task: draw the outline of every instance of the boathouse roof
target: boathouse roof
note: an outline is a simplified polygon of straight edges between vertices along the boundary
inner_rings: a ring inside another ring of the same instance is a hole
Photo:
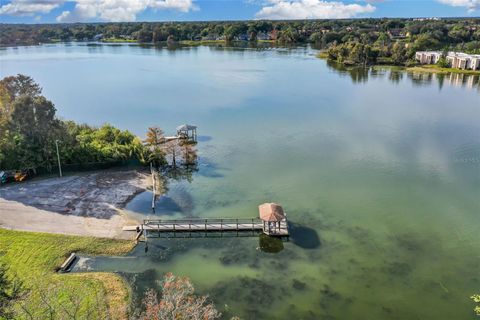
[[[283,208],[279,205],[275,203],[264,203],[259,206],[259,217],[264,221],[268,221],[272,222],[277,221],[277,222],[282,220],[285,218],[285,214]]]
[[[175,129],[178,131],[193,130],[197,128],[197,126],[186,124],[184,124],[179,126]]]

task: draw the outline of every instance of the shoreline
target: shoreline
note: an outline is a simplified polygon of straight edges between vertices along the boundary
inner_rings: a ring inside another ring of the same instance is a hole
[[[366,67],[367,68],[372,68],[379,69],[383,68],[390,69],[397,69],[398,71],[415,72],[422,73],[441,74],[445,75],[449,74],[453,74],[474,75],[480,76],[480,70],[467,70],[450,68],[446,68],[440,67],[436,65],[422,65],[408,66],[385,64],[373,64]],[[329,59],[327,53],[322,51],[315,56],[319,59],[324,60],[336,63],[346,68],[362,68],[364,65],[350,65],[338,62],[334,60]]]
[[[110,272],[101,272],[66,274],[60,274],[56,271],[64,259],[72,252],[76,252],[99,256],[104,255],[126,255],[135,247],[136,243],[132,240],[111,239],[57,234],[38,232],[27,232],[0,228],[0,242],[9,244],[4,249],[1,261],[9,266],[10,272],[23,282],[29,284],[25,289],[32,293],[21,298],[15,303],[14,308],[21,308],[20,305],[38,305],[40,309],[45,307],[43,300],[38,300],[38,290],[46,290],[51,285],[60,285],[58,290],[65,294],[77,290],[83,291],[88,295],[80,303],[88,307],[88,297],[96,295],[97,302],[105,306],[105,311],[109,318],[119,320],[127,320],[130,314],[131,290],[130,286],[121,275]],[[59,299],[54,290],[52,293],[47,293],[47,300],[55,301]],[[27,249],[29,254],[25,255]]]
[[[138,42],[137,40],[123,39],[106,39],[105,40],[73,41],[56,41],[33,43],[14,44],[0,45],[0,50],[4,50],[8,48],[31,47],[56,44],[95,44],[99,45],[106,44],[112,44],[145,45],[158,46],[169,45],[168,41],[150,42]],[[230,41],[222,40],[180,40],[169,43],[175,45],[191,46],[212,45],[238,44],[242,43],[247,44],[276,44],[280,46],[304,46],[313,43],[309,42],[301,42],[289,44],[282,44],[274,40],[258,40],[254,41],[242,40],[234,40]]]
[[[30,181],[1,187],[0,206],[0,228],[15,230],[104,238],[119,239],[131,239],[133,235],[122,230],[123,227],[136,222],[125,214],[124,209],[129,201],[149,187],[149,175],[138,170],[120,170],[116,169],[57,178],[34,179]]]

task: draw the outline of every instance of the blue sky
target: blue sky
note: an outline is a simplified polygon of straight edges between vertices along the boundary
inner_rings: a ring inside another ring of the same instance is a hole
[[[233,20],[268,19],[341,18],[380,17],[462,17],[466,16],[475,17],[480,16],[480,0],[325,0],[0,0],[0,23],[35,23],[113,21],[158,21]]]

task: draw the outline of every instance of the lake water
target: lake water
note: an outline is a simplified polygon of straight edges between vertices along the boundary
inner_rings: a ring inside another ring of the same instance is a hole
[[[45,95],[54,102],[62,118],[99,125],[106,122],[143,136],[148,126],[159,125],[170,135],[179,123],[197,124],[200,137],[198,170],[190,180],[170,181],[168,193],[159,200],[156,217],[256,217],[259,203],[274,201],[284,206],[292,225],[292,237],[278,253],[260,251],[262,238],[162,239],[149,241],[148,252],[141,244],[127,257],[93,258],[85,262],[84,267],[96,270],[119,271],[131,282],[137,296],[168,272],[190,277],[199,293],[209,294],[226,318],[236,314],[244,319],[475,319],[470,295],[480,291],[480,88],[478,77],[460,75],[446,76],[411,74],[390,69],[344,70],[317,58],[313,49],[195,47],[174,49],[119,45],[58,44],[0,50],[0,76],[27,73],[42,85]],[[149,210],[150,194],[144,193],[134,199],[128,207],[134,217],[152,216]]]

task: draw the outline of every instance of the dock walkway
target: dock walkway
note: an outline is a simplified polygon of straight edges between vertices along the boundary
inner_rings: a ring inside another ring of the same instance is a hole
[[[222,232],[258,231],[273,236],[289,236],[287,218],[275,224],[270,224],[259,219],[255,218],[209,218],[205,219],[193,218],[192,219],[154,220],[144,220],[142,225],[136,226],[130,226],[124,227],[123,231],[136,231],[139,233],[143,233],[144,237],[148,237],[148,234],[157,233],[199,232]]]

